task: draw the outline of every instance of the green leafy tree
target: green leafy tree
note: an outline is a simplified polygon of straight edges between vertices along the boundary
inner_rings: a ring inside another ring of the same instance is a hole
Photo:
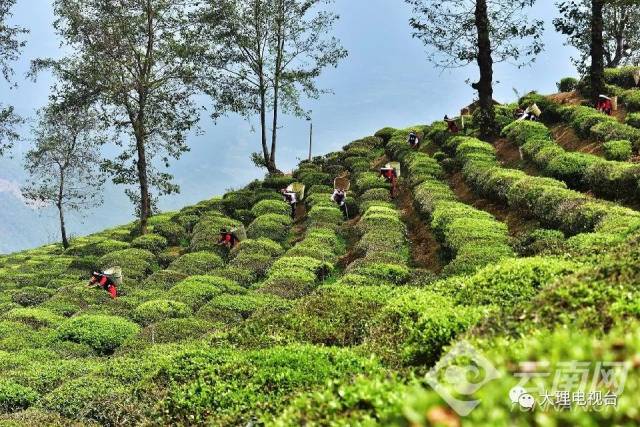
[[[11,17],[11,10],[17,0],[4,0],[0,2],[0,71],[5,81],[12,85],[15,85],[12,78],[14,73],[11,64],[19,58],[21,50],[26,43],[21,37],[29,31],[18,26],[12,26],[7,24],[7,20]],[[10,148],[17,139],[18,136],[14,129],[16,125],[23,121],[17,116],[12,106],[0,105],[0,155]]]
[[[637,1],[623,0],[609,0],[603,4],[602,16],[603,20],[603,45],[605,66],[612,68],[627,64],[636,63],[640,58],[640,6]],[[556,3],[561,16],[553,20],[556,30],[567,37],[567,44],[576,48],[579,56],[571,59],[582,75],[588,71],[591,54],[591,38],[592,4],[592,0],[572,0]]]
[[[99,147],[103,142],[99,129],[99,123],[96,114],[86,109],[80,108],[61,109],[53,104],[39,111],[37,124],[33,129],[35,145],[25,154],[25,167],[31,178],[30,184],[22,190],[24,197],[38,205],[55,205],[58,211],[62,244],[66,250],[69,245],[65,222],[65,212],[69,210],[79,210],[85,207],[101,205],[102,201],[101,188],[105,180],[99,172],[100,156]]]
[[[493,106],[493,64],[500,62],[512,62],[519,66],[523,66],[534,60],[536,55],[542,51],[543,45],[541,39],[543,28],[543,21],[531,19],[526,10],[533,5],[535,0],[405,0],[413,9],[414,14],[410,21],[414,36],[421,40],[429,50],[428,59],[441,68],[460,68],[476,62],[479,69],[479,80],[471,85],[478,93],[480,110],[479,115],[481,130],[484,136],[490,136],[495,130],[495,114]]]
[[[43,59],[33,62],[33,74],[44,68],[51,68],[59,79],[55,94],[61,103],[76,105],[83,103],[94,105],[101,113],[101,117],[120,137],[118,145],[123,147],[121,154],[103,163],[103,169],[111,174],[114,183],[128,186],[126,192],[137,208],[141,234],[146,233],[148,218],[152,213],[156,197],[152,195],[152,188],[157,191],[156,196],[178,192],[180,187],[172,183],[172,176],[158,168],[168,168],[170,158],[177,159],[188,150],[186,139],[189,132],[198,122],[198,112],[193,101],[195,90],[193,30],[189,14],[196,8],[197,0],[55,0],[54,7],[56,16],[55,27],[69,54],[60,60]]]
[[[340,42],[329,34],[339,16],[322,7],[333,3],[329,0],[210,0],[200,13],[200,21],[203,25],[203,35],[209,40],[213,40],[206,52],[207,64],[205,79],[211,82],[205,89],[216,102],[216,116],[228,110],[249,117],[258,114],[260,119],[262,153],[254,153],[252,157],[255,163],[273,173],[279,172],[276,163],[277,137],[281,111],[301,117],[308,116],[300,104],[302,95],[314,99],[327,92],[317,87],[316,80],[326,67],[338,65],[339,61],[347,56],[347,51],[341,47]],[[268,119],[271,113],[270,136]]]

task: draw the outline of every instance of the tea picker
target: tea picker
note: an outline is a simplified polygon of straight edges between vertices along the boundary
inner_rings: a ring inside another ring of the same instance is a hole
[[[390,195],[391,193],[391,198],[395,198],[397,191],[397,180],[400,176],[400,164],[397,162],[390,162],[380,169],[380,174],[391,186]]]
[[[217,245],[223,245],[230,249],[234,248],[238,243],[244,240],[244,229],[238,227],[234,225],[230,230],[224,227],[220,230],[220,237]]]
[[[409,135],[407,141],[410,147],[414,149],[418,149],[420,144],[420,141],[416,133],[417,132],[412,131]]]
[[[88,287],[93,287],[91,286],[99,287],[108,292],[112,299],[116,298],[118,294],[117,287],[121,285],[123,279],[121,267],[113,267],[103,271],[94,271],[89,282]]]
[[[454,134],[459,133],[460,129],[457,124],[456,119],[450,119],[447,114],[446,116],[445,114],[443,121],[447,124],[449,132],[453,133]]]
[[[288,203],[291,207],[291,218],[295,219],[296,214],[297,202],[304,199],[305,185],[300,183],[293,183],[280,191],[283,196],[284,201]]]
[[[611,115],[613,110],[614,110],[614,104],[613,99],[607,96],[601,94],[600,96],[599,94],[599,99],[596,105],[596,109],[601,112],[608,115]]]
[[[346,196],[348,191],[350,187],[350,181],[345,177],[338,177],[334,179],[334,191],[330,199],[337,204],[342,212],[345,219],[349,220],[348,209],[346,202]]]

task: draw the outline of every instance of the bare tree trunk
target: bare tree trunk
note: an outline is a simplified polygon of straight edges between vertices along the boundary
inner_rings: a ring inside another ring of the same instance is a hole
[[[58,209],[59,213],[59,217],[61,234],[62,244],[64,249],[67,249],[69,246],[69,242],[67,236],[64,215],[63,208],[64,186],[64,174],[65,173],[61,172],[59,187],[58,192],[58,196],[56,205]]]
[[[597,103],[599,95],[604,92],[604,52],[603,29],[604,25],[603,16],[604,0],[592,0],[591,44],[591,53],[592,61],[591,65],[590,76],[592,94],[592,100]]]
[[[493,74],[493,63],[490,36],[490,26],[486,0],[476,0],[475,21],[478,37],[478,56],[477,61],[480,73],[480,80],[471,86],[478,91],[479,101],[479,105],[481,112],[480,130],[482,137],[491,137],[495,132],[495,115],[493,103],[493,90],[492,86]]]
[[[284,9],[284,1],[280,0],[279,2],[277,34],[276,42],[277,46],[277,50],[275,67],[274,80],[273,113],[272,135],[270,159],[270,165],[272,168],[277,170],[276,163],[276,153],[277,133],[278,117],[279,99],[280,79],[282,71],[282,60],[284,53]]]
[[[146,156],[146,150],[144,136],[141,130],[136,130],[136,146],[138,158],[137,161],[137,166],[138,178],[140,189],[140,210],[139,214],[140,224],[140,234],[143,235],[147,233],[148,218],[151,216],[150,197],[148,179],[148,172]]]

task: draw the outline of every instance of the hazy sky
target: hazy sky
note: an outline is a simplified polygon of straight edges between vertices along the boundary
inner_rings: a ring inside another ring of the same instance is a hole
[[[338,149],[354,139],[368,135],[387,125],[400,127],[418,123],[429,123],[447,114],[453,115],[472,100],[474,92],[464,81],[477,78],[477,67],[447,71],[436,70],[425,59],[425,49],[419,41],[412,38],[408,22],[410,11],[401,0],[335,0],[334,9],[341,17],[335,32],[350,53],[337,69],[328,70],[320,79],[320,86],[332,89],[334,93],[306,105],[313,113],[315,155]],[[202,133],[188,139],[192,150],[172,165],[172,171],[182,188],[181,194],[162,198],[161,208],[174,209],[223,193],[226,189],[241,187],[250,180],[264,175],[249,162],[249,153],[259,149],[258,121],[247,122],[237,117],[222,118],[215,125],[205,116],[201,123]],[[22,154],[28,145],[29,129],[27,125],[22,132],[24,138],[14,152],[14,159],[0,159],[0,253],[25,248],[57,239],[57,223],[51,212],[35,212],[23,205],[18,190],[24,178],[21,168]],[[53,14],[50,0],[18,0],[13,21],[31,30],[23,57],[15,67],[19,88],[11,90],[0,84],[0,96],[24,117],[32,117],[35,110],[46,103],[51,79],[44,74],[36,83],[22,79],[31,60],[36,57],[60,55],[59,43],[52,29]],[[513,87],[521,93],[532,89],[549,93],[555,91],[555,84],[560,78],[576,74],[568,59],[573,50],[563,46],[563,38],[552,30],[551,21],[556,14],[556,8],[550,0],[540,0],[530,14],[546,21],[545,41],[546,49],[532,66],[519,70],[503,63],[495,69],[496,100],[507,102],[515,100]],[[122,194],[122,188],[108,188],[106,208],[87,209],[84,219],[76,216],[71,219],[72,234],[82,234],[130,221],[133,209]],[[285,118],[280,131],[279,165],[284,171],[293,168],[299,159],[306,157],[308,141],[308,123],[301,119]]]

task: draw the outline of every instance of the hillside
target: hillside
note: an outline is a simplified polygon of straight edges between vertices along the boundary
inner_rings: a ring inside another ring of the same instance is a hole
[[[152,233],[138,238],[133,223],[74,240],[69,250],[53,245],[0,257],[0,425],[95,425],[374,426],[527,426],[628,426],[640,424],[640,261],[640,164],[632,161],[640,146],[640,92],[629,79],[631,71],[624,69],[607,74],[610,89],[624,101],[624,112],[612,118],[581,104],[579,97],[529,94],[519,101],[523,108],[537,102],[543,111],[542,122],[512,122],[516,104],[497,106],[498,119],[505,128],[497,141],[479,141],[470,116],[465,131],[453,136],[442,122],[402,129],[386,128],[344,146],[344,150],[302,162],[291,177],[269,177],[219,197],[151,218]],[[86,287],[91,268],[106,268],[121,265],[125,280],[115,301],[105,291]],[[308,193],[293,222],[278,190],[295,181],[304,183]],[[330,199],[333,177],[348,172],[353,186],[347,199],[348,221]],[[377,173],[387,161],[399,161],[402,167],[398,196],[391,200],[388,185]],[[244,224],[248,238],[229,251],[217,245],[220,228]],[[586,393],[590,404],[568,408],[555,393],[551,407],[542,403],[540,391]],[[559,384],[553,380],[572,363],[589,371],[589,389],[577,381]],[[524,377],[546,372],[524,386],[537,403],[531,412],[509,393]],[[418,152],[411,149],[406,141],[411,130],[423,140]],[[601,378],[602,367],[619,370]]]

